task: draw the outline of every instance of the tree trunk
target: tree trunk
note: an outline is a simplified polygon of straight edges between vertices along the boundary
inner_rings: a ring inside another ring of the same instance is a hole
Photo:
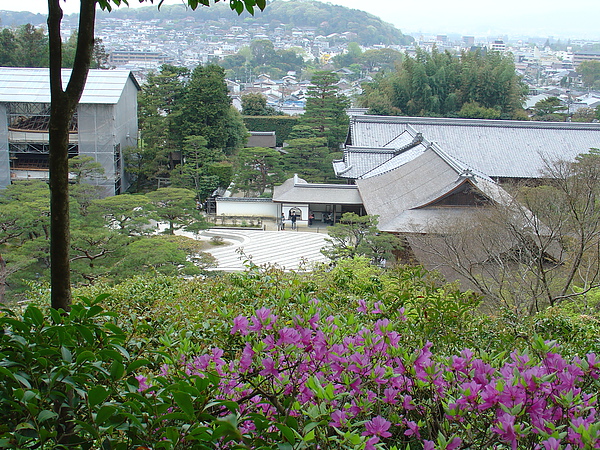
[[[69,125],[82,94],[89,69],[94,42],[95,0],[81,0],[77,46],[73,69],[66,89],[63,91],[62,76],[62,43],[60,33],[60,27],[63,15],[59,0],[48,0],[49,9],[48,20],[50,67],[51,111],[49,126],[49,149],[51,225],[50,237],[51,281],[51,308],[69,311],[71,303],[70,267],[69,259],[70,241],[68,148],[69,140]]]

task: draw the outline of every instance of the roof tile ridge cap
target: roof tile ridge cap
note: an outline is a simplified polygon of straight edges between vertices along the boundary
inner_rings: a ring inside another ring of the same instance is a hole
[[[387,154],[392,154],[396,151],[394,148],[382,147],[376,147],[354,146],[346,146],[344,153],[348,152],[349,153],[364,153]]]

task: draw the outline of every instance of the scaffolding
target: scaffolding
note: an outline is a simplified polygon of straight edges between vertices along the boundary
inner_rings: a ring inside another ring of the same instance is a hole
[[[6,103],[7,110],[8,128],[11,131],[29,131],[48,132],[49,128],[50,110],[50,104],[46,103]],[[78,128],[78,118],[76,112],[71,121],[69,129],[69,133],[76,133]]]

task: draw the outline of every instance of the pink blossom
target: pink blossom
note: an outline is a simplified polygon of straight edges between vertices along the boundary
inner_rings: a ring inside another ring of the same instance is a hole
[[[447,444],[446,449],[447,450],[454,450],[460,447],[462,443],[462,440],[458,437],[454,437],[451,442]]]
[[[233,326],[231,331],[230,334],[234,334],[239,331],[241,335],[245,335],[244,336],[248,334],[248,328],[249,324],[248,319],[244,316],[238,315],[233,321]]]
[[[559,450],[560,448],[560,440],[557,439],[553,437],[551,437],[545,441],[541,441],[544,446],[545,450]]]
[[[435,450],[435,446],[433,441],[427,440],[423,440],[423,450]]]
[[[258,373],[262,376],[278,376],[279,372],[277,368],[275,367],[275,363],[273,359],[271,358],[266,358],[262,359],[262,365],[265,368]]]
[[[367,308],[366,301],[363,299],[359,299],[359,306],[357,309],[357,311],[363,313],[367,313]]]
[[[240,359],[240,367],[245,374],[250,368],[252,364],[253,357],[255,353],[252,348],[251,344],[250,343],[246,343]]]
[[[150,388],[150,387],[147,382],[148,381],[147,377],[140,375],[136,376],[135,377],[135,378],[138,382],[138,392],[142,392]]]
[[[365,427],[366,431],[362,433],[363,435],[370,436],[390,437],[391,433],[387,431],[392,424],[381,416],[376,416],[372,420],[365,422]]]
[[[331,412],[331,422],[329,422],[329,426],[338,427],[336,428],[346,427],[348,423],[348,419],[347,414],[345,411],[338,410]]]
[[[366,442],[364,450],[375,450],[375,443],[376,445],[379,441],[380,440],[379,437],[375,436],[374,436],[370,438]]]
[[[413,436],[413,435],[417,438],[421,438],[419,431],[419,427],[416,422],[412,421],[406,421],[405,424],[407,426],[407,430],[403,433],[407,436]]]
[[[374,309],[370,312],[373,314],[382,314],[383,312],[381,308],[383,304],[381,303],[383,302],[379,301],[374,303]]]
[[[277,343],[278,346],[289,345],[299,345],[301,336],[299,332],[292,328],[285,327],[279,330],[279,335],[280,337]]]

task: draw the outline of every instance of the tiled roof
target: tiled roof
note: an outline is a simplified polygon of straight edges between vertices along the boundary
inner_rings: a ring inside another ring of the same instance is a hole
[[[486,120],[397,117],[363,115],[352,117],[348,142],[349,147],[374,148],[373,156],[363,153],[352,160],[353,167],[360,167],[361,163],[356,158],[378,158],[377,153],[383,148],[394,147],[394,142],[408,130],[421,133],[426,141],[436,143],[456,160],[461,161],[471,167],[494,178],[538,178],[545,165],[544,161],[562,159],[572,160],[579,154],[587,152],[592,148],[600,148],[600,124]]]
[[[286,180],[282,185],[274,187],[273,196],[273,201],[280,203],[317,203],[340,204],[351,204],[353,205],[362,204],[362,200],[358,188],[354,185],[332,184],[324,184],[308,183],[304,180],[297,177]]]
[[[50,94],[49,68],[26,68],[0,67],[0,102],[50,103]],[[131,79],[139,90],[139,85],[129,70],[96,70],[92,69],[89,72],[84,90],[79,104],[116,104],[120,98],[127,81]],[[63,90],[66,86],[71,73],[71,69],[62,69]]]
[[[424,152],[402,165],[381,175],[357,180],[357,184],[367,213],[379,216],[379,227],[382,231],[409,232],[421,231],[432,225],[431,222],[447,215],[454,218],[458,213],[446,211],[473,210],[477,208],[465,207],[436,208],[429,205],[465,183],[470,183],[487,197],[499,203],[504,203],[508,198],[508,194],[489,178],[475,174],[466,166],[452,159],[434,144],[428,147]]]

